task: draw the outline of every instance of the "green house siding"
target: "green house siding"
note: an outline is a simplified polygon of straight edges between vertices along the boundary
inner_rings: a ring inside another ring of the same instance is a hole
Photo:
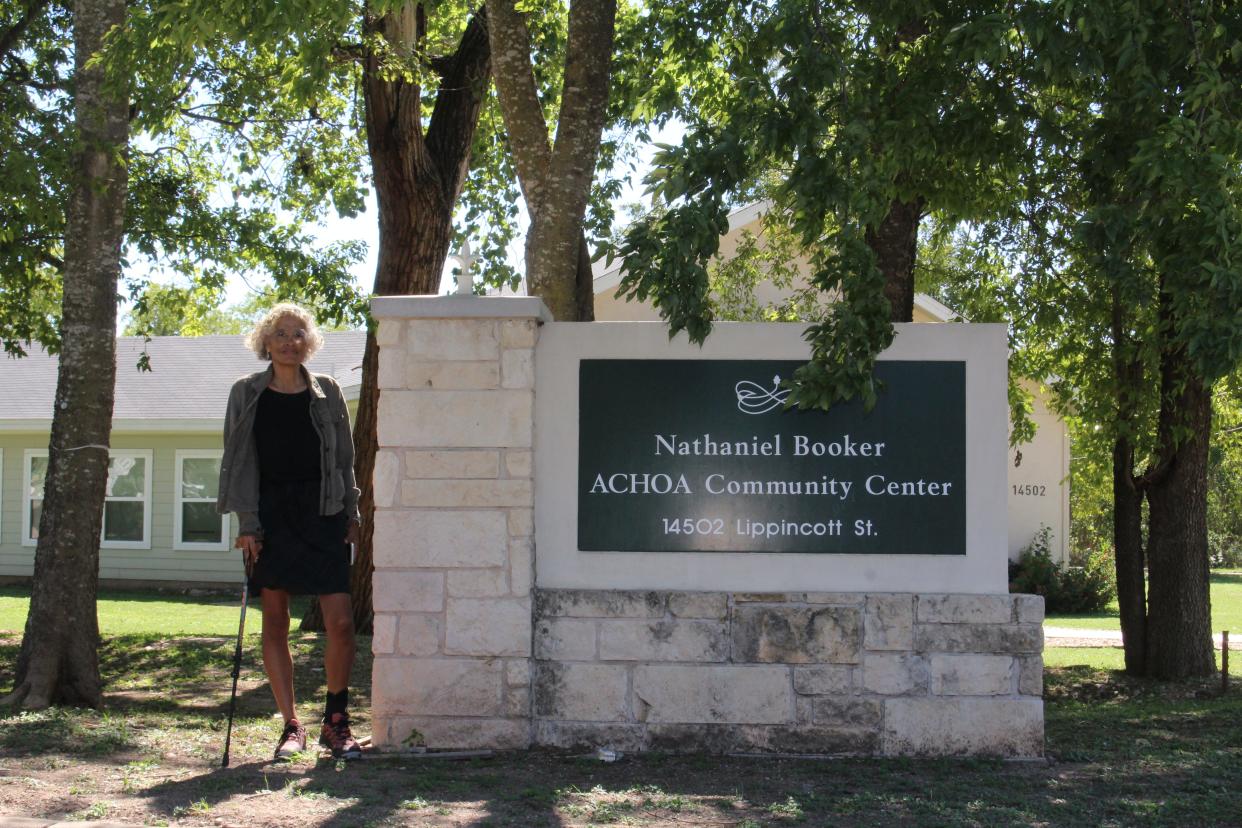
[[[107,546],[100,549],[100,578],[111,580],[159,581],[174,584],[216,584],[237,582],[241,576],[240,558],[235,550],[178,549],[174,541],[176,498],[176,463],[178,450],[218,450],[222,447],[219,433],[151,432],[142,433],[114,433],[110,442],[114,451],[141,450],[151,451],[151,464],[149,548]],[[0,485],[0,576],[28,577],[33,573],[34,545],[23,545],[23,526],[25,458],[27,449],[46,450],[48,437],[46,433],[0,433],[3,468]],[[236,530],[235,521],[230,517],[224,542],[229,546]]]

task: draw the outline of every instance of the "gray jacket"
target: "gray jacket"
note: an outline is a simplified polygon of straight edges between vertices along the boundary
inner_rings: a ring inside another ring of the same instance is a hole
[[[227,404],[224,433],[224,450],[219,479],[217,509],[220,513],[237,512],[241,534],[263,535],[258,514],[259,488],[259,463],[253,428],[259,396],[270,384],[275,369],[270,366],[265,370],[238,379],[232,387]],[[320,515],[333,515],[344,509],[352,519],[359,520],[358,501],[360,492],[355,483],[353,464],[354,456],[347,405],[340,387],[332,377],[320,374],[311,374],[303,365],[301,369],[311,394],[311,419],[320,440],[321,457]]]

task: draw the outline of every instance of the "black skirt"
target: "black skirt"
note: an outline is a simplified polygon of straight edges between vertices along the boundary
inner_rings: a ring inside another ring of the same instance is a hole
[[[294,594],[320,595],[350,592],[350,551],[345,539],[348,519],[344,511],[327,517],[319,514],[319,480],[283,483],[264,483],[261,487],[259,502],[259,517],[263,530],[262,549],[249,579],[249,590],[257,596],[262,588],[279,589]]]

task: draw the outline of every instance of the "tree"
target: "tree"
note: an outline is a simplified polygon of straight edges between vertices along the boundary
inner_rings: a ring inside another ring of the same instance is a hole
[[[731,202],[748,199],[766,176],[775,211],[783,216],[812,265],[815,288],[839,299],[826,317],[806,330],[814,358],[793,377],[791,399],[800,405],[824,408],[856,395],[871,403],[876,395],[871,373],[875,356],[892,341],[892,320],[909,320],[912,310],[915,245],[920,218],[930,209],[964,217],[990,215],[1008,201],[1030,149],[1024,114],[1029,105],[1020,82],[991,66],[1021,67],[1023,51],[1002,3],[841,3],[813,0],[741,5],[715,0],[683,0],[650,15],[651,38],[667,52],[638,96],[657,109],[673,105],[690,125],[682,145],[660,155],[651,182],[654,193],[670,206],[633,225],[621,246],[628,274],[621,287],[630,297],[653,300],[675,333],[684,328],[695,342],[709,334],[712,319],[705,262],[715,253]],[[686,44],[677,30],[689,29],[697,43]]]
[[[16,670],[15,689],[6,702],[34,710],[61,703],[100,707],[102,695],[97,654],[99,636],[96,613],[99,544],[105,488],[109,473],[108,455],[115,373],[116,290],[120,272],[127,176],[125,160],[129,107],[124,84],[111,83],[96,59],[108,31],[124,23],[126,0],[76,0],[73,20],[75,61],[74,118],[77,145],[66,227],[63,289],[62,344],[30,608]]]
[[[541,296],[557,320],[593,320],[594,296],[590,259],[583,228],[583,219],[593,182],[602,129],[607,115],[616,0],[579,0],[571,3],[555,140],[551,142],[532,62],[532,42],[526,16],[514,0],[488,0],[494,79],[516,169],[531,221],[526,242],[527,284],[532,295]]]

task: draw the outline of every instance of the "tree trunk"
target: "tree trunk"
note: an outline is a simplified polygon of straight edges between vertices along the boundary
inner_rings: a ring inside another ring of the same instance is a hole
[[[1145,570],[1146,563],[1142,537],[1142,513],[1143,489],[1135,479],[1134,446],[1130,436],[1135,431],[1137,417],[1136,402],[1143,394],[1143,364],[1134,351],[1134,345],[1127,331],[1132,323],[1118,290],[1114,288],[1111,311],[1112,361],[1117,400],[1117,427],[1119,435],[1114,444],[1113,456],[1114,536],[1114,559],[1126,673],[1137,676],[1146,675],[1147,620]]]
[[[1146,670],[1149,677],[1169,680],[1215,673],[1215,658],[1211,635],[1209,577],[1206,518],[1207,462],[1211,422],[1211,390],[1194,374],[1183,347],[1166,350],[1161,359],[1161,405],[1158,436],[1162,470],[1149,481],[1146,492],[1149,506],[1148,542],[1149,580]]]
[[[1147,623],[1144,572],[1145,567],[1141,528],[1143,492],[1136,486],[1133,473],[1133,448],[1127,439],[1119,438],[1114,445],[1113,458],[1113,474],[1115,567],[1126,673],[1137,676],[1145,674],[1146,638]]]
[[[865,233],[865,241],[875,254],[878,267],[884,278],[884,293],[890,304],[890,322],[912,322],[914,294],[914,270],[917,253],[917,237],[919,224],[926,201],[920,197],[911,202],[892,201],[888,212],[878,226],[868,226]]]
[[[436,294],[452,238],[453,212],[469,169],[470,151],[490,71],[486,13],[481,8],[470,21],[453,56],[437,64],[443,76],[426,133],[422,130],[421,91],[416,83],[386,76],[378,56],[369,55],[364,66],[367,139],[379,214],[379,246],[374,295]],[[358,556],[350,579],[356,631],[368,635],[373,629],[372,601],[374,500],[371,483],[377,448],[376,424],[379,393],[377,382],[378,350],[373,330],[367,339],[354,432],[355,474],[362,492],[359,505],[362,519]],[[411,3],[386,15],[367,19],[367,30],[384,38],[399,55],[411,57],[428,29],[422,4]],[[314,600],[300,625],[303,631],[323,631],[322,613]]]
[[[108,454],[115,379],[116,292],[120,270],[127,176],[123,158],[128,136],[128,100],[105,87],[101,68],[86,68],[87,60],[100,50],[105,33],[124,22],[125,0],[80,0],[74,5],[75,67],[75,116],[81,148],[76,159],[76,177],[68,205],[63,280],[62,344],[30,606],[17,666],[14,690],[5,703],[37,710],[53,704],[101,706],[102,690],[97,653],[99,638],[96,603],[100,533],[109,459]]]
[[[531,41],[525,19],[514,0],[489,0],[494,78],[517,172],[531,220],[524,249],[528,292],[541,298],[557,320],[593,320],[593,292],[589,254],[583,232],[583,218],[590,193],[610,89],[611,60],[616,8],[615,0],[576,0],[570,4],[566,63],[555,140],[551,142],[531,63]]]

